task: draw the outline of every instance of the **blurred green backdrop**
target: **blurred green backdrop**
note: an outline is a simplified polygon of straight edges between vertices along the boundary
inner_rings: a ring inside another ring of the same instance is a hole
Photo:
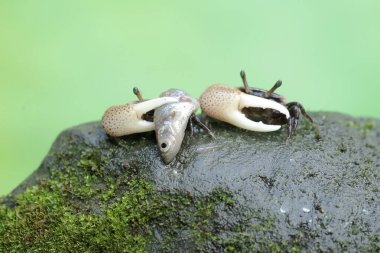
[[[219,82],[236,86],[240,85],[239,70],[245,69],[251,85],[269,89],[277,79],[283,79],[283,86],[279,91],[289,99],[302,102],[309,111],[320,110],[338,111],[357,116],[379,117],[380,43],[380,1],[353,0],[329,1],[274,0],[268,1],[102,1],[1,0],[0,8],[0,195],[8,193],[37,168],[58,133],[68,127],[86,122],[99,120],[107,107],[117,104],[122,104],[135,99],[131,91],[133,85],[138,85],[146,98],[156,97],[161,92],[170,87],[182,88],[198,97],[208,85]]]

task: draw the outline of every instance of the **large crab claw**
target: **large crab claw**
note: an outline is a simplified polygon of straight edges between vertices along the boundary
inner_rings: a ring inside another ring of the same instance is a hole
[[[112,106],[104,113],[101,124],[106,133],[111,136],[116,137],[137,133],[152,131],[155,129],[154,123],[143,119],[144,114],[161,106],[168,103],[178,102],[178,98],[170,97],[161,97],[153,99],[136,103],[132,103],[127,105]]]
[[[289,116],[289,112],[286,107],[274,101],[244,93],[237,89],[233,89],[227,86],[221,85],[213,85],[206,90],[201,96],[199,100],[202,110],[210,117],[229,123],[238,127],[253,131],[264,132],[276,131],[282,127],[279,125],[270,125],[248,119],[242,112],[242,108],[248,108],[252,107],[265,109],[267,108],[275,110],[285,115],[288,120]]]

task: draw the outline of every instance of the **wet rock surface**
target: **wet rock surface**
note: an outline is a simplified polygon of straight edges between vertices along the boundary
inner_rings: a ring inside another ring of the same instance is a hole
[[[128,234],[141,236],[145,240],[141,248],[152,252],[235,251],[268,251],[272,252],[297,251],[380,251],[380,120],[354,118],[339,113],[311,113],[317,128],[303,121],[294,137],[287,144],[285,129],[271,133],[259,133],[242,130],[226,124],[209,120],[208,124],[217,138],[212,139],[207,134],[196,132],[193,137],[186,136],[182,148],[175,161],[168,165],[162,163],[153,133],[139,134],[111,140],[104,133],[98,123],[90,123],[69,129],[60,134],[40,168],[7,197],[3,199],[3,209],[10,212],[21,204],[15,196],[24,194],[33,185],[42,188],[58,174],[63,175],[74,173],[74,178],[95,178],[89,187],[90,195],[82,189],[65,193],[65,187],[49,184],[48,191],[53,192],[71,214],[101,216],[131,193],[130,181],[142,180],[153,187],[143,202],[155,203],[148,213],[144,213],[148,218],[142,223],[129,223],[134,229]],[[92,252],[108,249],[93,242],[83,242],[83,245],[93,245]],[[106,225],[107,237],[112,237],[116,233]],[[132,212],[133,204],[124,204],[125,212]],[[0,239],[10,228],[4,225],[0,233]],[[44,240],[38,237],[39,243],[44,246]],[[4,249],[13,245],[3,243]],[[123,230],[130,230],[130,225]],[[9,221],[3,218],[4,224]]]

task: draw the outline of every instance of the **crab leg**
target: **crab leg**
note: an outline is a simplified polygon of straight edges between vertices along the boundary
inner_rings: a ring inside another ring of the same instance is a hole
[[[249,119],[242,113],[242,109],[246,107],[256,107],[265,109],[267,108],[275,110],[285,115],[288,120],[289,116],[289,112],[286,107],[274,101],[259,97],[243,93],[237,89],[233,89],[222,85],[215,85],[208,88],[202,95],[199,100],[202,110],[209,116],[216,119],[229,123],[238,127],[253,131],[264,132],[276,131],[282,127],[279,125],[268,125],[261,122],[256,122]]]
[[[203,130],[213,138],[215,139],[215,136],[211,130],[202,122],[201,121],[195,114],[193,114],[190,119],[192,119],[188,122],[193,122],[203,129]]]

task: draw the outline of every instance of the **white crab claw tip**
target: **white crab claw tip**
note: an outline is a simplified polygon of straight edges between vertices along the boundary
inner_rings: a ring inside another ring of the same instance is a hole
[[[265,109],[267,108],[276,110],[285,115],[286,115],[287,120],[290,116],[287,108],[281,104],[271,100],[243,93],[241,93],[241,97],[239,107],[240,110],[245,107],[257,107]]]
[[[279,125],[268,125],[261,122],[256,122],[249,119],[242,113],[239,111],[234,112],[236,113],[230,114],[229,119],[229,123],[241,128],[253,131],[260,132],[267,132],[276,131],[280,129],[282,127]]]
[[[153,110],[165,104],[170,103],[178,102],[179,100],[179,98],[171,97],[161,97],[157,98],[141,102],[134,105],[134,109],[136,113],[140,116],[147,112],[151,110]]]

